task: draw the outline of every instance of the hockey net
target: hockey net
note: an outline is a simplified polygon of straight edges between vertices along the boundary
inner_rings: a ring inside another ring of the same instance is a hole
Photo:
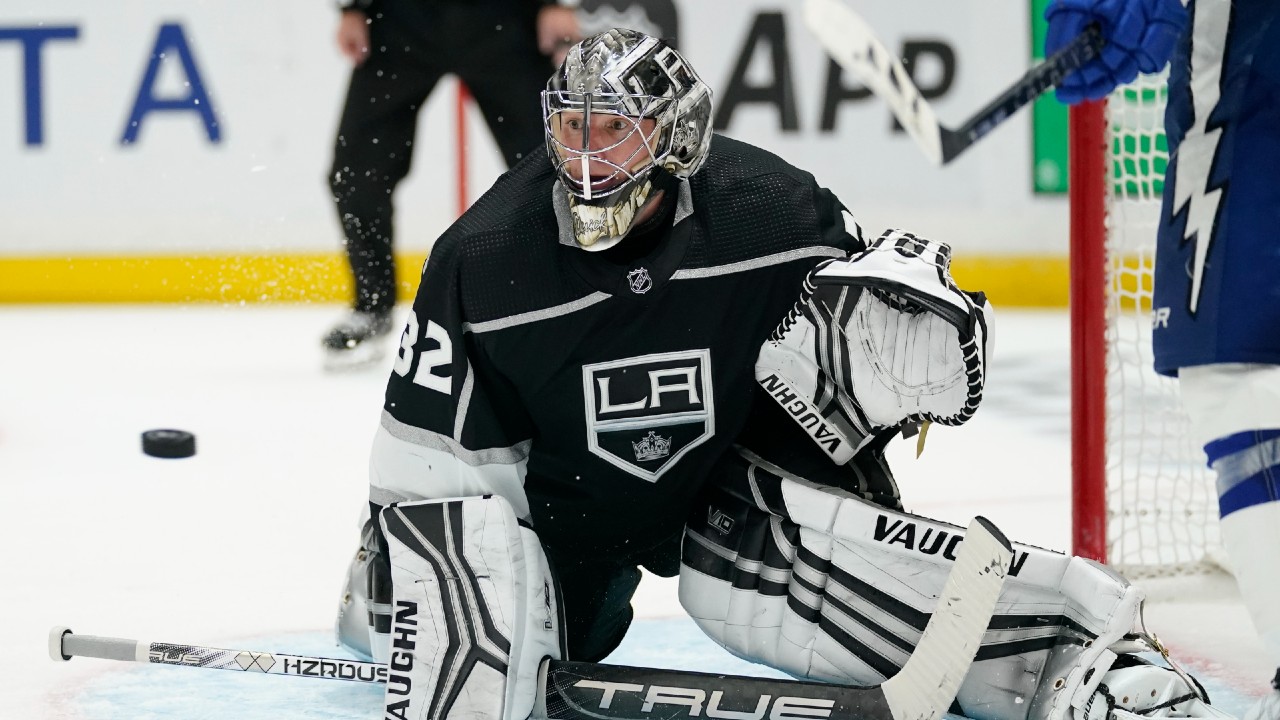
[[[1152,283],[1156,232],[1168,154],[1163,129],[1165,76],[1141,76],[1136,83],[1118,89],[1105,103],[1092,103],[1072,109],[1071,134],[1073,416],[1074,552],[1107,562],[1130,578],[1175,575],[1211,570],[1221,563],[1215,488],[1201,449],[1191,444],[1176,382],[1154,373],[1151,340]]]

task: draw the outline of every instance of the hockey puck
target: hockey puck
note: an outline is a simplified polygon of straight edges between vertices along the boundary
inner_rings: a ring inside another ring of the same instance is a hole
[[[193,434],[186,431],[174,429],[155,429],[141,433],[142,451],[149,456],[174,459],[192,457],[195,453],[195,438]]]

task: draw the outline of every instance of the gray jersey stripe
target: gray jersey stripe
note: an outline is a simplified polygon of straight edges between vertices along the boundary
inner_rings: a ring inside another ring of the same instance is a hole
[[[381,487],[370,485],[369,490],[369,501],[383,507],[389,506],[394,503],[406,501],[411,499],[409,496],[390,490]]]
[[[608,299],[610,295],[603,292],[595,292],[578,300],[541,310],[528,312],[494,320],[476,323],[463,323],[463,331],[478,334],[507,328],[548,319],[572,313]]]
[[[452,434],[454,439],[461,437],[469,408],[474,384],[474,374],[471,370],[471,365],[468,358],[465,369],[465,378],[459,396],[457,407],[455,411],[455,419]]]
[[[380,423],[385,430],[395,438],[414,444],[448,453],[458,459],[473,467],[491,464],[500,464],[513,465],[528,459],[532,440],[526,440],[509,447],[474,450],[467,449],[450,437],[401,422],[384,409]]]
[[[826,246],[818,246],[798,249],[741,262],[708,268],[688,269],[678,271],[672,276],[673,280],[699,279],[748,271],[810,257],[844,257],[848,254],[842,249]],[[613,297],[605,292],[596,292],[580,299],[545,309],[523,313],[493,320],[475,323],[462,323],[463,332],[479,334],[549,319],[581,310]]]
[[[673,280],[699,279],[748,271],[764,267],[782,264],[796,260],[811,257],[821,257],[838,258],[847,256],[847,251],[829,246],[815,246],[783,252],[736,263],[713,267],[681,270],[672,275]]]

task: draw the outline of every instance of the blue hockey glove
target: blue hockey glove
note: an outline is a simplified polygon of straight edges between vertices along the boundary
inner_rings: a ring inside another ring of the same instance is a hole
[[[1188,13],[1180,0],[1053,0],[1044,11],[1048,26],[1044,50],[1046,58],[1070,42],[1091,23],[1097,23],[1106,42],[1100,57],[1091,61],[1066,77],[1056,90],[1058,99],[1067,105],[1102,98],[1119,85],[1133,81],[1139,73],[1157,73],[1169,60],[1178,38],[1186,25]]]

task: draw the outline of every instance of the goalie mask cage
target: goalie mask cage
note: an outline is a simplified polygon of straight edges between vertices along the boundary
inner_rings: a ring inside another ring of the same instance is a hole
[[[1156,233],[1168,155],[1163,129],[1166,75],[1142,76],[1134,83],[1118,89],[1104,102],[1087,103],[1071,108],[1070,122],[1072,395],[1073,552],[1107,562],[1131,579],[1206,571],[1221,563],[1216,491],[1201,448],[1190,443],[1176,381],[1154,373],[1151,339],[1151,295]]]

